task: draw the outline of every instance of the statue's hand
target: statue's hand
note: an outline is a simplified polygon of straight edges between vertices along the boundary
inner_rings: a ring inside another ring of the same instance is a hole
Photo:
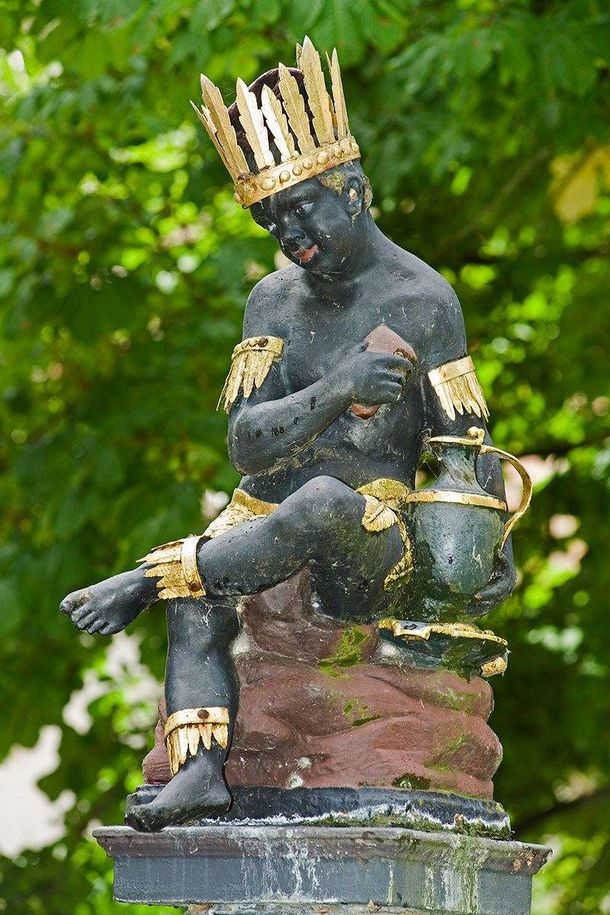
[[[497,554],[492,575],[488,583],[474,598],[469,612],[476,616],[482,616],[490,612],[507,598],[513,590],[516,582],[516,574],[512,560],[502,551]]]
[[[361,343],[352,349],[337,365],[334,370],[337,377],[337,384],[346,392],[353,403],[371,406],[396,402],[401,396],[405,382],[413,368],[412,362],[402,356],[378,352],[368,351],[366,343]]]
[[[154,578],[146,578],[143,569],[140,568],[118,575],[86,588],[71,593],[61,603],[60,610],[69,616],[76,627],[90,633],[99,632],[104,635],[114,634],[125,628],[136,616],[156,599],[156,586]]]

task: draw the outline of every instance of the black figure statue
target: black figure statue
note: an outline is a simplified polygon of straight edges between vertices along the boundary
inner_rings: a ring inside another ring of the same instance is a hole
[[[166,743],[174,777],[153,801],[132,808],[127,821],[138,830],[151,830],[225,812],[231,801],[222,773],[238,711],[238,684],[229,650],[239,631],[236,605],[241,596],[261,592],[308,567],[318,612],[344,620],[378,622],[400,635],[397,617],[464,632],[508,595],[515,581],[501,468],[486,431],[487,408],[467,347],[462,311],[453,289],[435,270],[385,237],[370,214],[371,188],[360,164],[359,146],[350,134],[336,51],[330,62],[332,94],[327,92],[318,53],[307,38],[297,54],[297,69],[281,66],[262,75],[249,87],[238,80],[236,103],[227,109],[216,86],[202,76],[203,107],[195,109],[235,183],[235,198],[274,237],[292,265],[267,276],[252,290],[245,312],[243,339],[235,348],[222,398],[229,417],[229,452],[232,463],[243,476],[229,505],[204,533],[152,549],[137,568],[68,595],[61,605],[79,630],[106,635],[119,632],[159,598],[167,599]],[[423,451],[435,451],[446,483],[415,492],[415,474]]]

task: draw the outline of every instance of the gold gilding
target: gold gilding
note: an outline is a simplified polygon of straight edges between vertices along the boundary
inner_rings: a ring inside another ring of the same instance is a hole
[[[220,396],[218,406],[224,401],[224,408],[227,413],[239,395],[249,398],[253,390],[259,388],[265,380],[273,363],[281,358],[284,344],[281,338],[269,336],[262,336],[245,339],[234,348],[231,360],[231,367]]]
[[[359,487],[356,491],[365,497],[365,508],[361,524],[369,532],[378,532],[397,524],[403,545],[403,554],[400,560],[390,571],[384,580],[384,590],[389,590],[410,578],[413,570],[413,552],[411,539],[400,511],[406,507],[411,491],[404,483],[388,478],[381,478]]]
[[[145,577],[154,577],[158,579],[156,585],[159,599],[167,599],[187,597],[200,597],[205,595],[205,589],[197,565],[197,548],[201,535],[192,535],[184,539],[167,543],[156,547],[138,561],[152,566],[145,571]]]
[[[362,525],[367,531],[374,532],[378,532],[389,528],[397,523],[397,517],[395,512],[383,501],[373,496],[364,495],[365,501],[365,510],[361,521]]]
[[[226,749],[228,745],[229,710],[224,707],[202,707],[179,710],[168,717],[164,729],[164,734],[172,776],[176,774],[189,756],[196,756],[201,742],[206,750],[211,750],[213,739],[221,748]]]
[[[270,514],[278,507],[278,503],[270,503],[259,499],[240,489],[235,489],[230,502],[226,507],[210,524],[204,533],[204,538],[211,539],[225,533],[238,525]]]
[[[504,673],[507,668],[506,650],[508,642],[495,634],[492,630],[481,630],[472,624],[456,622],[450,623],[439,622],[414,624],[401,621],[391,618],[386,618],[377,623],[378,628],[390,631],[395,638],[400,638],[406,641],[427,641],[433,633],[447,636],[451,638],[483,640],[497,644],[498,648],[502,653],[481,665],[481,676],[488,677]]]
[[[490,445],[482,445],[480,449],[480,454],[495,454],[501,459],[508,461],[514,468],[520,477],[522,484],[522,491],[520,504],[505,525],[501,545],[503,547],[512,530],[516,524],[525,513],[529,507],[531,501],[533,486],[531,478],[528,472],[523,465],[514,455]]]
[[[297,66],[303,74],[304,88],[302,92],[296,79],[287,67],[279,63],[278,97],[266,85],[262,90],[260,103],[241,79],[236,82],[236,105],[247,143],[255,164],[255,171],[251,172],[242,148],[238,144],[236,134],[218,88],[205,75],[201,77],[203,106],[191,105],[205,128],[230,175],[235,187],[235,199],[246,208],[274,193],[343,163],[360,158],[359,146],[350,134],[337,51],[333,51],[329,66],[332,88],[332,99],[327,90],[319,55],[307,36],[301,49],[297,51]],[[274,142],[280,161],[270,146],[270,137]],[[312,116],[311,124],[305,104],[305,99]]]
[[[481,630],[469,623],[455,622],[450,623],[436,622],[418,624],[414,626],[392,618],[386,618],[377,623],[378,628],[391,631],[395,637],[407,640],[428,640],[431,634],[440,634],[455,638],[463,638],[480,639],[495,642],[505,648],[509,643],[491,630]]]
[[[481,675],[486,678],[499,674],[503,674],[506,670],[508,665],[506,658],[502,656],[498,657],[481,665]]]
[[[506,512],[508,509],[505,501],[492,496],[474,493],[445,490],[422,490],[410,493],[406,500],[410,503],[437,502],[450,503],[491,508],[500,511]]]
[[[489,413],[483,392],[480,386],[471,357],[467,356],[460,359],[447,363],[428,372],[428,377],[438,397],[444,411],[451,420],[455,420],[456,412],[462,416],[464,412],[488,419]]]

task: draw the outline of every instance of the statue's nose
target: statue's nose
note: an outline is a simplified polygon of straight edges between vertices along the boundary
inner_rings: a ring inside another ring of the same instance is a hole
[[[279,225],[280,235],[283,246],[289,249],[294,250],[302,248],[305,240],[305,236],[302,230],[296,221],[292,219],[282,219]]]

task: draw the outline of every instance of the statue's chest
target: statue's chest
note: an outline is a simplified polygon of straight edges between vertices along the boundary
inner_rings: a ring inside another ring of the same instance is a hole
[[[311,384],[328,373],[358,342],[362,341],[374,326],[374,318],[360,319],[353,316],[325,316],[317,321],[302,321],[294,325],[286,342],[285,357],[285,368],[290,385],[295,391]]]

